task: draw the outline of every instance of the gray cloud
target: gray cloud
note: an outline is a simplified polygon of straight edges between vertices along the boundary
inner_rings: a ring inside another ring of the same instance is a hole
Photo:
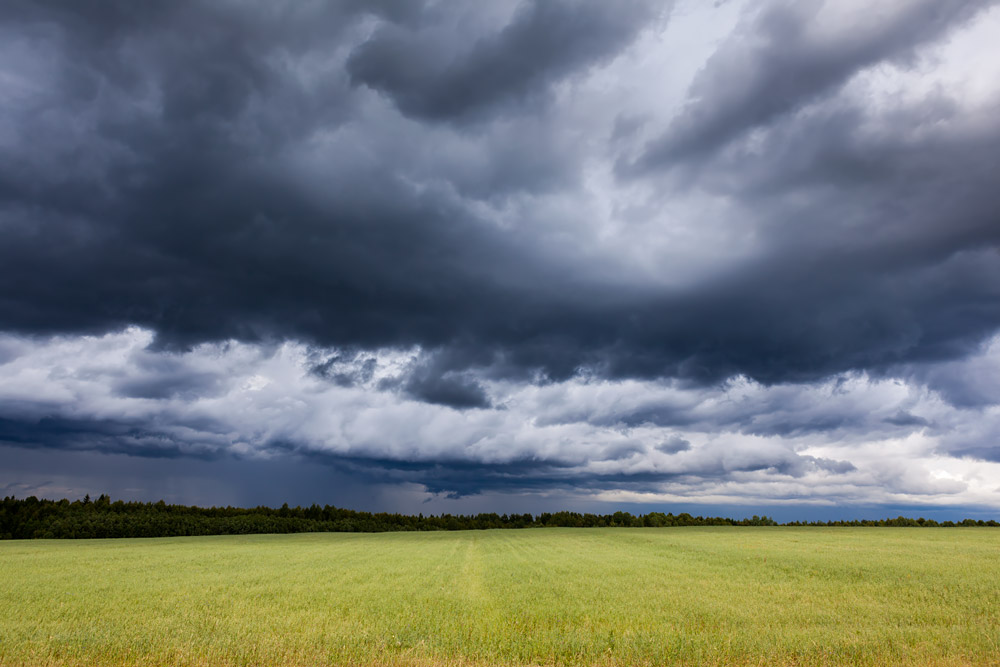
[[[755,5],[727,36],[725,7],[543,3],[458,7],[426,3],[235,4],[7,2],[0,11],[0,57],[9,64],[0,82],[0,386],[0,438],[14,449],[215,462],[299,461],[431,495],[558,491],[573,496],[804,499],[819,502],[997,502],[980,482],[995,461],[996,345],[1000,321],[1000,196],[994,182],[1000,145],[995,64],[962,51],[990,41],[999,16],[989,3]]]
[[[406,381],[405,388],[409,396],[431,403],[460,408],[476,408],[489,407],[489,400],[481,386],[474,379],[446,374],[438,376],[428,375],[419,371],[411,375]]]
[[[633,0],[612,5],[599,2],[572,3],[559,1],[520,4],[503,27],[480,34],[469,32],[470,17],[464,17],[460,8],[450,7],[447,13],[458,17],[436,16],[442,23],[426,22],[418,26],[382,22],[369,39],[353,52],[346,65],[354,85],[366,85],[387,94],[405,115],[431,120],[459,120],[492,112],[516,104],[524,104],[545,95],[553,84],[580,69],[584,69],[618,54],[658,12],[669,12],[669,5]]]
[[[902,427],[913,426],[929,426],[930,424],[927,420],[919,416],[913,414],[905,410],[901,410],[892,416],[884,418],[883,421],[889,424]]]
[[[49,448],[124,454],[134,456],[156,458],[210,458],[218,454],[217,449],[167,431],[157,430],[155,425],[146,422],[88,418],[76,419],[58,416],[44,416],[37,419],[24,418],[14,419],[0,418],[0,443],[35,448]]]
[[[941,264],[944,249],[969,252],[994,241],[995,190],[984,176],[997,139],[995,124],[982,127],[974,140],[957,131],[914,141],[902,134],[861,135],[854,115],[805,117],[774,131],[763,158],[724,158],[700,186],[736,198],[738,223],[753,226],[765,250],[755,261],[739,262],[682,290],[661,289],[632,275],[628,254],[642,251],[634,241],[618,257],[600,248],[600,220],[579,219],[568,204],[583,195],[578,162],[607,158],[578,147],[563,160],[536,157],[562,145],[559,107],[524,121],[505,113],[506,96],[468,99],[496,111],[478,139],[405,121],[350,86],[349,60],[362,43],[360,9],[333,5],[327,12],[202,7],[191,3],[118,16],[20,6],[5,20],[10,32],[38,30],[48,59],[29,41],[11,47],[26,69],[43,69],[8,113],[14,143],[5,144],[3,290],[7,329],[25,332],[99,332],[138,323],[155,331],[160,345],[182,348],[205,340],[301,340],[371,349],[382,346],[473,347],[474,365],[501,363],[510,371],[561,379],[585,369],[612,377],[680,376],[711,383],[740,372],[767,382],[814,379],[846,370],[961,355],[994,331],[1000,319],[986,281],[972,277],[969,258]],[[539,80],[558,82],[596,58],[621,52],[649,17],[638,5],[607,24],[596,19],[605,8],[546,5],[519,7],[498,35],[470,46],[488,52],[487,65],[525,57],[517,47],[558,15],[580,16],[564,28],[584,41],[549,45],[552,67],[537,69]],[[450,15],[415,11],[414,15],[376,24],[394,30],[439,30],[438,41],[461,52]],[[908,48],[957,21],[961,12],[908,9],[902,14],[930,22]],[[924,199],[947,197],[948,227]],[[829,173],[857,174],[868,163],[868,180],[835,182]],[[882,206],[902,206],[897,223],[885,224]],[[893,22],[888,28],[900,50],[905,38]],[[761,190],[781,182],[785,189],[764,199]],[[585,40],[590,30],[609,32],[598,41]],[[951,112],[959,125],[969,115],[960,109]],[[498,157],[484,166],[479,149]],[[484,206],[491,191],[507,195]]]
[[[740,30],[711,57],[692,83],[685,109],[672,122],[665,135],[649,143],[633,168],[640,172],[681,163],[716,150],[750,130],[772,122],[831,91],[862,70],[883,61],[904,62],[915,60],[919,46],[983,10],[988,4],[974,1],[944,3],[925,0],[915,2],[887,3],[877,8],[859,3],[800,3],[777,1],[754,7]]]
[[[657,450],[667,454],[672,454],[691,449],[691,443],[687,440],[678,436],[672,436],[656,446]]]
[[[473,374],[465,379],[476,384],[475,398],[489,394],[491,403],[471,402],[464,395],[419,395],[411,386],[429,378],[439,356],[418,351],[382,351],[377,357],[288,343],[268,349],[237,343],[203,345],[184,353],[150,349],[151,333],[134,329],[104,336],[43,339],[1,338],[12,357],[0,369],[10,381],[0,393],[0,443],[7,447],[171,460],[198,459],[236,470],[249,461],[311,462],[364,484],[399,486],[458,499],[482,493],[596,495],[608,493],[647,495],[677,494],[692,498],[744,497],[749,500],[800,499],[876,503],[904,495],[911,501],[942,494],[983,502],[985,492],[973,485],[929,477],[927,462],[995,461],[996,417],[977,413],[975,420],[923,385],[854,375],[815,385],[764,385],[741,379],[720,388],[672,382],[580,379],[534,384]],[[138,380],[153,387],[160,372],[165,386],[196,384],[203,377],[221,378],[210,392],[166,392],[140,396],[120,391],[120,385]],[[632,420],[641,405],[687,414],[681,425]],[[871,460],[871,448],[895,447],[916,435],[907,457]]]

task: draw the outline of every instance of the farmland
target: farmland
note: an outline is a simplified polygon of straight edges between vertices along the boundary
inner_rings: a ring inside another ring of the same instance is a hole
[[[271,535],[68,541],[11,541],[0,543],[0,665],[66,665],[563,664],[1000,664],[1000,531],[988,529],[796,528],[700,527],[656,529],[551,529],[417,533]]]

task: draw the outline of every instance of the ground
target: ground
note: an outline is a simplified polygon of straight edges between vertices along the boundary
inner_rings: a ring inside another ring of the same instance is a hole
[[[666,664],[942,664],[1000,664],[1000,530],[985,528],[699,528],[651,529],[542,529],[424,533],[263,535],[254,536],[64,541],[12,541],[0,543],[0,665],[197,665]]]

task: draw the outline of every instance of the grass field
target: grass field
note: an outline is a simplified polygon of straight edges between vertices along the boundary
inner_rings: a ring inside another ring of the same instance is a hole
[[[0,543],[0,665],[196,665],[435,664],[1000,664],[1000,529],[971,529],[730,528],[552,529],[440,533],[318,534],[77,541],[24,541]]]

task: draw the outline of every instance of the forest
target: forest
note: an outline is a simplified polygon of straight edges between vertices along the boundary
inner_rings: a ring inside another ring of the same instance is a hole
[[[290,507],[286,504],[279,508],[202,507],[166,504],[163,500],[155,503],[113,501],[105,494],[93,501],[89,496],[77,501],[5,497],[0,505],[0,539],[107,538],[315,532],[371,532],[505,529],[541,527],[595,527],[752,526],[774,526],[781,525],[913,527],[1000,526],[994,519],[988,521],[968,519],[958,522],[903,517],[869,520],[779,523],[767,516],[738,519],[654,512],[638,515],[620,511],[610,514],[599,514],[570,512],[510,514],[482,513],[474,515],[412,515],[358,511],[329,506]]]

